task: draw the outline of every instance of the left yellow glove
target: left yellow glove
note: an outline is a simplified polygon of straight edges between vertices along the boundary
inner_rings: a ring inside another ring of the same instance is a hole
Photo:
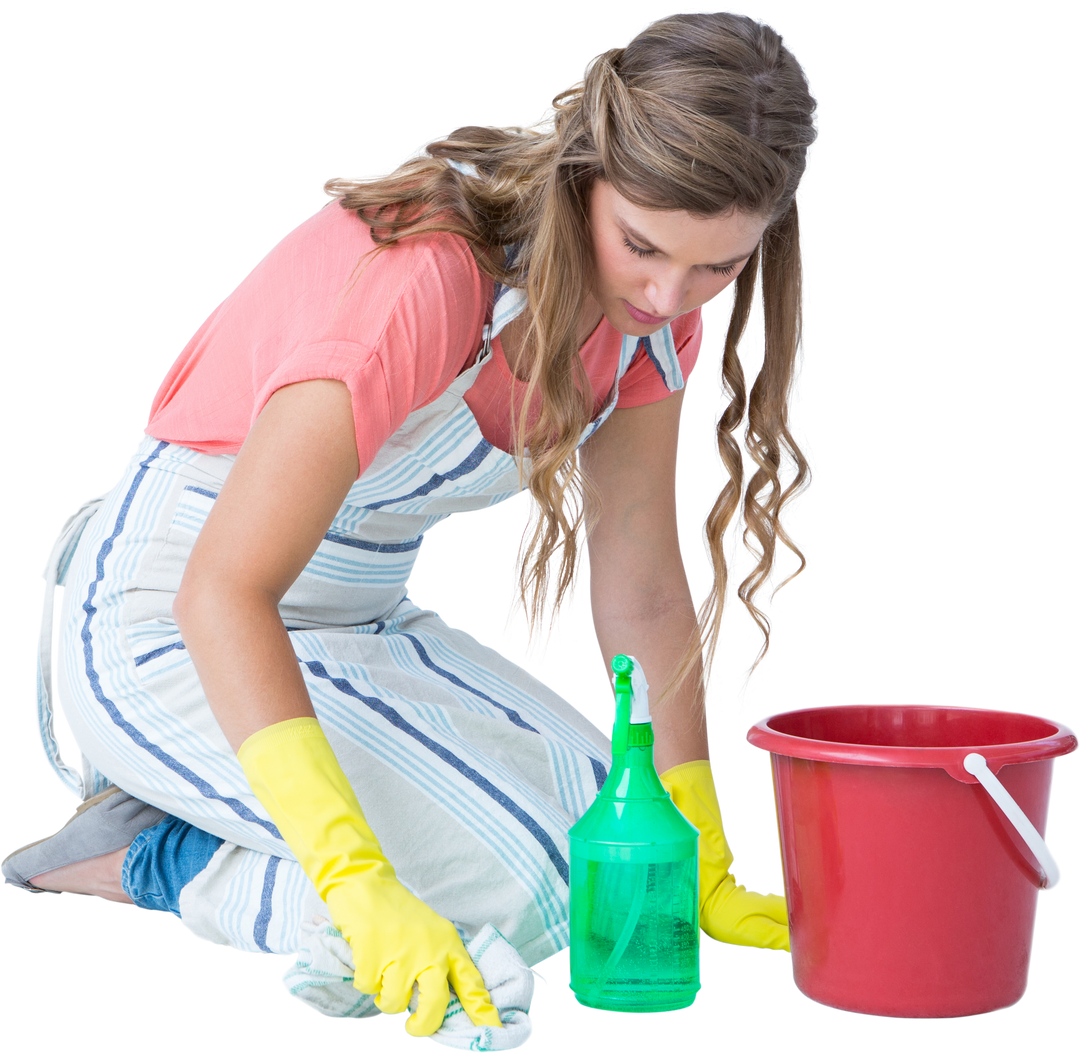
[[[783,896],[750,893],[742,886],[737,886],[729,871],[733,858],[725,837],[709,760],[686,762],[660,774],[660,780],[681,812],[699,831],[699,916],[701,929],[715,939],[729,943],[790,951],[787,909]]]
[[[492,1004],[482,978],[453,926],[398,882],[316,718],[301,717],[270,725],[243,741],[237,756],[252,788],[329,909],[332,921],[350,943],[354,960],[354,986],[362,992],[376,995],[376,1005],[385,1013],[403,1012],[417,984],[418,1007],[405,1025],[413,1036],[431,1035],[441,1026],[449,1001],[449,984],[453,985],[463,1008],[475,1024],[502,1027],[499,1014]]]

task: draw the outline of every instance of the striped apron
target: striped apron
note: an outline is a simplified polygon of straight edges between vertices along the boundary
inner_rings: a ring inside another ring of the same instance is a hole
[[[518,463],[486,440],[462,396],[491,360],[491,338],[525,306],[521,291],[501,288],[479,357],[437,400],[410,415],[355,483],[314,555],[279,607],[319,720],[387,856],[404,884],[470,937],[491,921],[532,965],[568,942],[568,830],[588,806],[605,778],[610,748],[607,738],[570,705],[519,668],[409,600],[405,587],[425,532],[451,513],[487,507],[521,490]],[[133,795],[226,840],[208,866],[180,895],[183,922],[206,938],[255,951],[294,952],[321,901],[254,794],[208,705],[170,611],[190,550],[233,464],[233,456],[212,456],[150,438],[145,440],[116,489],[70,522],[50,562],[52,577],[66,585],[58,666],[60,697],[84,760],[82,776],[61,761],[51,727],[49,653],[43,637],[38,707],[43,740],[57,773],[86,797],[113,783]],[[614,390],[581,439],[585,441],[617,404],[619,382],[637,353],[648,354],[672,391],[684,383],[669,329],[647,338],[624,337]]]

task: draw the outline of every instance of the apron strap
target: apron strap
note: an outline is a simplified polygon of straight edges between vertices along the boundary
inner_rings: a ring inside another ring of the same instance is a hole
[[[88,522],[101,506],[105,498],[96,498],[85,503],[66,523],[50,554],[44,573],[46,584],[37,667],[37,711],[40,736],[49,762],[65,785],[85,800],[107,787],[107,782],[95,771],[84,756],[81,774],[64,762],[60,755],[53,725],[52,646],[55,586],[63,585],[80,538]]]

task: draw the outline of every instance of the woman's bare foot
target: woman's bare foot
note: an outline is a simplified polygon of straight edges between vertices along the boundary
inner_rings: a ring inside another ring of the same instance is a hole
[[[66,865],[31,878],[31,883],[38,888],[53,891],[95,896],[121,903],[133,903],[122,889],[121,879],[123,862],[129,848],[125,847],[108,854]]]

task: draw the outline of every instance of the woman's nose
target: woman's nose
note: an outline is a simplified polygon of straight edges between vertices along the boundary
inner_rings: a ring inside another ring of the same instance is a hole
[[[686,296],[686,288],[685,283],[680,276],[671,275],[653,280],[648,284],[645,291],[650,305],[649,309],[661,317],[673,316],[679,313]]]

